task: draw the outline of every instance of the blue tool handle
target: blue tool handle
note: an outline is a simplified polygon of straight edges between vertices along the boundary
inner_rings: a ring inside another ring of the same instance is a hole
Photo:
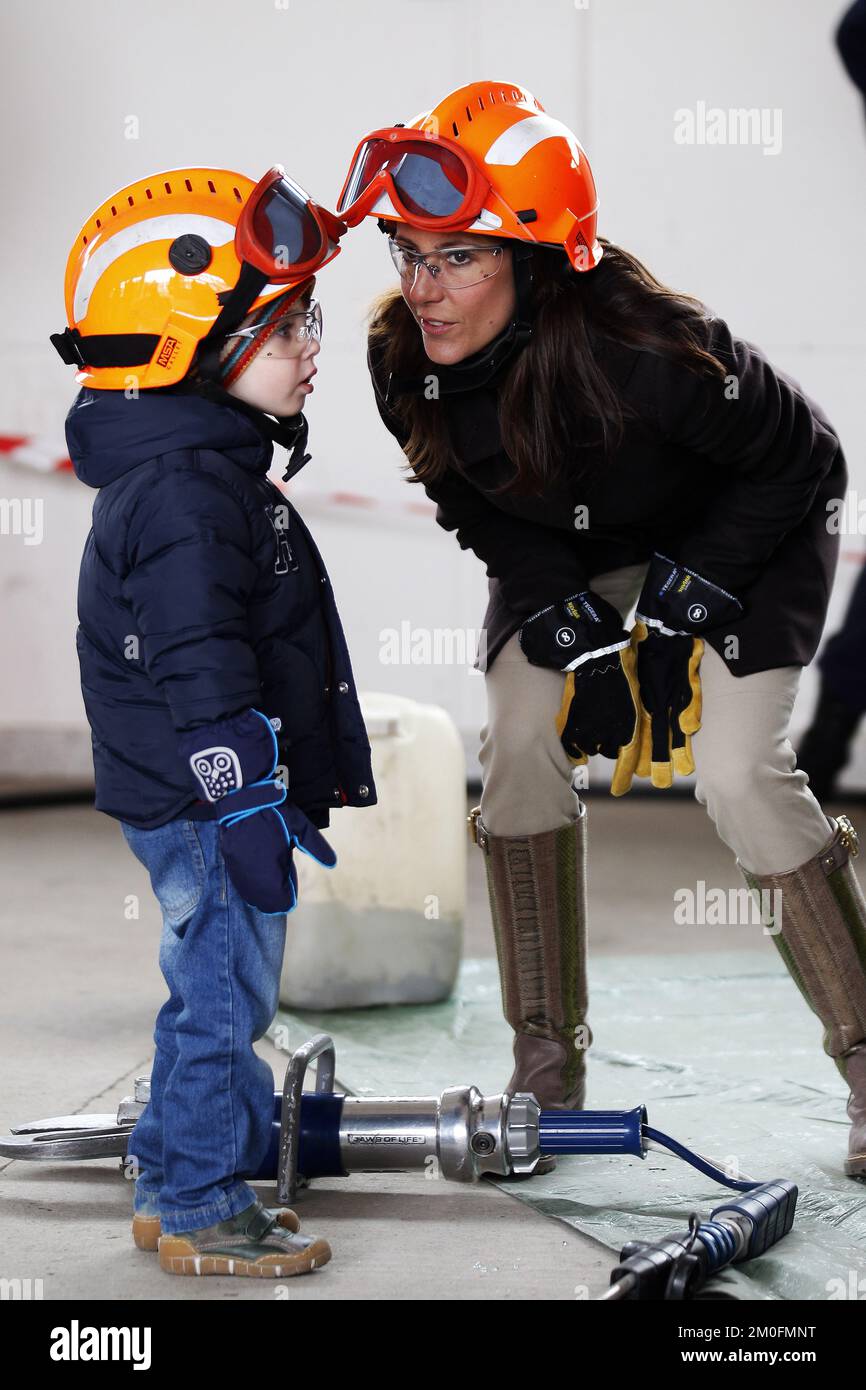
[[[789,1180],[780,1178],[754,1188],[748,1193],[737,1199],[726,1202],[714,1209],[711,1214],[713,1221],[727,1214],[745,1216],[751,1223],[751,1232],[747,1246],[738,1259],[748,1259],[762,1254],[791,1230],[794,1220],[798,1191],[796,1184]]]
[[[646,1151],[643,1139],[643,1126],[647,1120],[646,1106],[640,1105],[629,1111],[603,1110],[596,1111],[542,1110],[539,1119],[539,1148],[542,1153],[581,1154],[630,1154],[644,1158]]]

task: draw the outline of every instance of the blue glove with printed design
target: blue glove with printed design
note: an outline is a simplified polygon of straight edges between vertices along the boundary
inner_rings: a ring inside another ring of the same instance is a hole
[[[180,755],[187,761],[206,800],[213,804],[220,829],[220,845],[230,878],[245,902],[265,913],[280,914],[291,912],[297,904],[297,877],[292,854],[296,847],[327,868],[335,867],[336,853],[301,809],[287,802],[286,787],[274,777],[279,752],[273,724],[262,712],[250,709],[227,720],[202,725],[179,739]]]

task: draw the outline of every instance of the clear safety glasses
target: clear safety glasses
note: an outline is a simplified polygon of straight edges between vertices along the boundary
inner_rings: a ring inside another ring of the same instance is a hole
[[[338,215],[350,226],[357,225],[384,193],[392,206],[383,211],[384,217],[390,212],[418,227],[463,228],[478,217],[491,186],[457,143],[441,136],[427,135],[400,126],[373,131],[358,145],[337,204]]]
[[[319,301],[312,299],[307,310],[302,308],[286,314],[277,327],[273,329],[269,338],[269,343],[279,342],[281,349],[281,356],[288,357],[300,356],[306,343],[312,339],[321,341],[322,333],[322,313]],[[226,334],[226,338],[242,337],[253,341],[264,329],[269,328],[270,324],[264,323],[245,328]]]
[[[424,253],[399,245],[394,238],[388,237],[388,244],[392,260],[403,282],[414,283],[419,267],[423,266],[438,285],[446,289],[460,289],[479,283],[496,274],[503,263],[503,246],[462,246],[444,247],[434,252]]]
[[[329,262],[339,252],[339,239],[347,230],[346,224],[311,199],[304,190],[291,179],[280,165],[274,165],[257,184],[242,211],[236,228],[235,247],[239,260],[250,264],[276,282],[301,279]]]

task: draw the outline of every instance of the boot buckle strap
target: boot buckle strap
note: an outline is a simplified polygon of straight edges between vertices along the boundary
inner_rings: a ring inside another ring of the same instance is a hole
[[[480,805],[473,808],[467,817],[467,822],[471,839],[477,845],[487,854],[489,850],[489,835],[480,817],[481,809]]]
[[[842,833],[842,842],[854,858],[859,854],[859,836],[848,816],[843,813],[836,817],[837,825]]]
[[[821,857],[821,865],[826,876],[844,865],[850,857],[856,857],[859,852],[859,837],[848,815],[841,814],[836,817],[837,833],[830,845]]]

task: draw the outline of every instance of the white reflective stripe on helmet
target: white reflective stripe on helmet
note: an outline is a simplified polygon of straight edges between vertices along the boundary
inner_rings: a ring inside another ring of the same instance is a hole
[[[579,167],[582,152],[576,137],[571,130],[561,122],[544,113],[529,116],[516,122],[498,136],[485,154],[485,164],[516,165],[530,149],[545,140],[553,138],[561,138],[565,140],[570,150],[576,167]]]
[[[303,283],[301,282],[287,282],[283,283],[268,283],[259,291],[256,297],[258,299],[271,297],[277,294],[284,293],[295,287],[295,283]]]
[[[502,219],[490,211],[486,208],[482,208],[477,219],[465,230],[482,232],[489,231],[494,231],[502,226]]]
[[[131,249],[155,241],[175,239],[184,234],[194,233],[201,236],[214,248],[234,240],[235,226],[223,220],[195,214],[167,214],[151,218],[113,233],[87,260],[76,287],[73,308],[73,322],[77,324],[86,316],[90,297],[103,272],[117,259]]]

